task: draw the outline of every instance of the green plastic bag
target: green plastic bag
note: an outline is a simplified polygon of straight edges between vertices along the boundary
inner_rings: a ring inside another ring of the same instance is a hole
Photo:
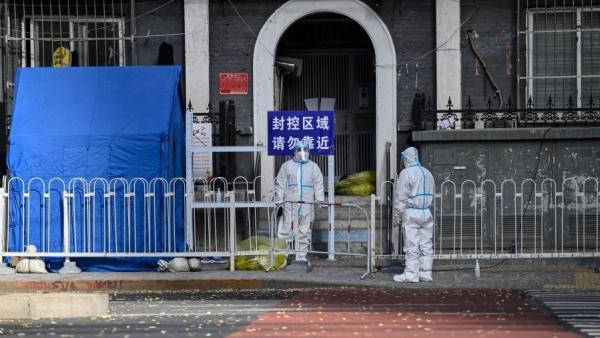
[[[364,171],[353,174],[348,176],[343,179],[336,182],[335,187],[336,189],[340,189],[348,187],[352,185],[364,183],[370,183],[374,185],[376,182],[376,176],[375,171],[371,170],[367,170],[369,171]]]
[[[365,182],[365,183],[356,184],[351,186],[346,187],[338,190],[336,190],[336,194],[340,195],[361,196],[368,196],[375,193],[375,186],[369,182]]]
[[[286,265],[287,255],[280,253],[275,253],[274,255],[273,266],[271,266],[271,259],[269,254],[253,256],[235,256],[235,270],[258,271],[268,271],[266,270],[276,271],[282,268]],[[256,250],[265,251],[269,251],[271,247],[269,238],[260,236],[253,236],[240,242],[237,246],[238,251],[252,251]],[[287,243],[283,240],[275,240],[275,247],[278,249],[287,249]]]
[[[375,192],[376,176],[375,171],[371,170],[367,170],[369,171],[364,171],[353,174],[335,183],[335,190],[336,194],[341,195],[367,196]]]

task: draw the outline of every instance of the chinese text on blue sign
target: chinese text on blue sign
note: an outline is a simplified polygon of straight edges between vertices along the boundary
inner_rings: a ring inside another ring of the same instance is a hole
[[[283,156],[292,155],[294,147],[300,140],[309,146],[312,155],[335,155],[335,115],[333,111],[301,111],[295,112],[283,111],[270,111],[268,114],[268,135],[269,141],[268,150],[268,154],[272,156]]]

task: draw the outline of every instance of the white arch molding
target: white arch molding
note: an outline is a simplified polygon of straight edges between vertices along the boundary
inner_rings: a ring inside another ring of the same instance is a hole
[[[278,43],[282,35],[294,22],[308,15],[321,12],[328,12],[340,14],[349,17],[359,24],[366,32],[370,38],[375,51],[376,71],[376,138],[377,190],[379,191],[386,174],[385,143],[391,143],[390,171],[394,176],[396,172],[397,124],[397,109],[396,54],[392,38],[386,26],[379,16],[368,6],[357,0],[290,0],[284,4],[273,13],[265,23],[261,29],[255,45],[253,64],[254,140],[255,145],[267,145],[268,139],[267,112],[274,109],[275,96],[274,85],[275,56]],[[261,169],[261,175],[265,178],[274,177],[274,157],[262,158]],[[263,179],[261,192],[264,198],[271,198],[273,189],[273,179]]]

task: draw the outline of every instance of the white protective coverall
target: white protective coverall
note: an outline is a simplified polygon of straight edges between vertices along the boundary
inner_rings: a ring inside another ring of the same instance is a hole
[[[307,202],[324,202],[324,196],[323,175],[318,165],[314,162],[308,159],[308,149],[301,142],[296,146],[294,158],[285,162],[281,167],[276,178],[275,187],[275,203],[302,201]],[[311,237],[311,226],[314,219],[314,204],[283,203],[283,222],[279,224],[278,234],[278,238],[290,241],[292,240],[292,233],[296,230],[298,231],[293,235],[296,239],[296,248],[299,252],[295,255],[297,260],[306,260],[306,253],[309,249]]]
[[[435,185],[433,177],[429,170],[420,165],[417,149],[409,146],[401,155],[405,167],[399,175],[395,192],[394,211],[395,218],[402,220],[402,228],[404,236],[405,269],[403,274],[394,276],[394,281],[405,282],[432,281],[433,245],[433,218],[430,209],[433,202]]]

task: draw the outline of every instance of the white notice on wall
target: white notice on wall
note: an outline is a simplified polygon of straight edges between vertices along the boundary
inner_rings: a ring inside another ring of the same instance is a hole
[[[211,153],[193,153],[192,173],[194,178],[199,177],[208,178],[213,175],[213,162]],[[197,147],[212,147],[212,123],[200,123],[194,122],[192,126],[192,146]]]

